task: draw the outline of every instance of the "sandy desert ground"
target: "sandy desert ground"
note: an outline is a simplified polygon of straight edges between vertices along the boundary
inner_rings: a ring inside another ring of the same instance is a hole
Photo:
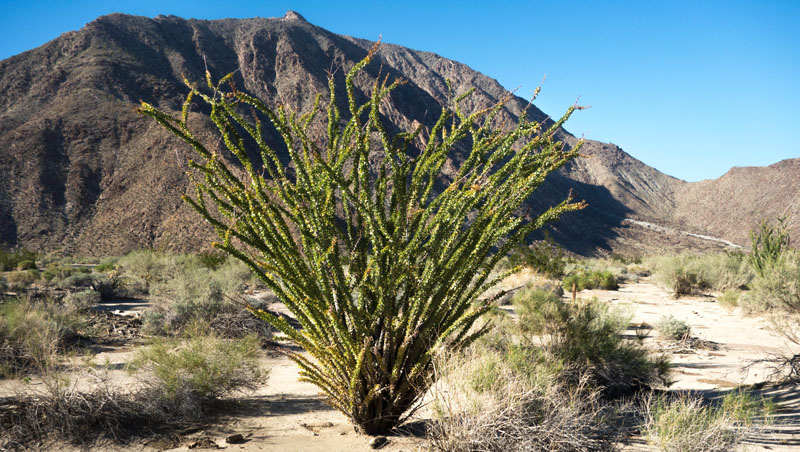
[[[674,367],[674,383],[670,389],[677,391],[694,391],[712,397],[738,386],[764,383],[759,390],[763,395],[773,397],[779,407],[775,424],[749,439],[744,447],[751,451],[800,451],[800,386],[765,383],[769,372],[765,365],[757,365],[744,372],[744,367],[756,360],[791,350],[790,344],[770,329],[767,319],[747,316],[737,310],[729,311],[719,305],[713,297],[686,297],[676,300],[662,288],[645,278],[636,283],[623,284],[619,291],[582,291],[578,297],[594,297],[631,311],[634,325],[645,322],[651,325],[664,316],[671,315],[692,327],[692,336],[705,346],[677,347],[658,340],[653,330],[645,341],[670,353]],[[102,450],[147,451],[164,450],[177,451],[213,448],[248,451],[266,451],[355,452],[371,450],[369,437],[357,434],[344,416],[326,405],[312,384],[297,382],[297,368],[288,358],[279,355],[265,358],[264,365],[270,369],[269,381],[259,391],[240,396],[237,408],[213,426],[172,439],[122,446],[103,446]],[[121,369],[131,355],[129,346],[102,352],[94,358],[96,363],[105,363],[112,383],[121,387],[134,383],[136,378]],[[424,450],[426,441],[418,434],[408,433],[389,437],[383,451],[405,451]],[[27,383],[10,380],[0,381],[0,397],[8,396],[21,389],[36,390],[41,384],[34,379]],[[628,451],[657,450],[636,437],[622,447]],[[227,444],[226,437],[240,433],[245,439],[244,444]],[[91,381],[81,381],[78,385],[91,385]],[[424,408],[418,415],[425,419]],[[57,450],[70,450],[59,445]]]

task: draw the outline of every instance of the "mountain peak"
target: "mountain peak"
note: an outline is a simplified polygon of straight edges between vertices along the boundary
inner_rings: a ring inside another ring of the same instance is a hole
[[[306,23],[308,23],[306,19],[299,13],[295,11],[291,10],[287,10],[283,19],[287,21],[296,21]]]

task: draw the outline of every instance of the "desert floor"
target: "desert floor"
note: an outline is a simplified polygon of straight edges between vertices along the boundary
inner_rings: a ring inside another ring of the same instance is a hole
[[[658,340],[656,331],[651,331],[645,341],[671,355],[674,367],[673,384],[669,390],[700,392],[711,398],[741,385],[760,384],[758,391],[773,398],[779,407],[775,423],[749,439],[742,449],[752,451],[800,451],[800,387],[793,385],[778,385],[767,382],[769,370],[765,365],[756,365],[744,370],[752,362],[791,350],[787,342],[769,328],[769,322],[762,318],[745,316],[742,312],[725,310],[711,297],[687,297],[676,300],[654,283],[643,277],[638,283],[623,284],[619,291],[583,291],[577,295],[582,298],[594,297],[631,311],[634,326],[645,322],[651,325],[664,316],[671,315],[692,327],[693,346],[677,346]],[[297,367],[286,357],[277,355],[265,358],[264,365],[270,369],[269,381],[258,392],[241,395],[236,408],[212,426],[173,438],[122,446],[102,445],[101,450],[142,451],[164,450],[177,451],[216,447],[231,450],[256,451],[341,451],[354,452],[371,450],[369,437],[357,434],[343,415],[325,405],[312,384],[298,382]],[[131,353],[133,344],[104,351],[95,357],[94,362],[101,363],[113,385],[123,387],[134,383],[137,377],[121,370]],[[426,441],[418,434],[408,433],[390,437],[383,451],[405,451],[424,450]],[[41,389],[41,383],[34,379],[27,382],[0,380],[0,397],[9,396],[21,390],[34,391]],[[622,449],[628,451],[657,450],[639,438],[632,438]],[[227,444],[225,438],[238,433],[246,438],[243,444]],[[80,386],[94,384],[85,378],[74,383]],[[70,450],[65,445],[51,446],[54,450]],[[419,412],[420,419],[425,420],[425,408]],[[635,330],[630,330],[631,337],[635,337]],[[144,309],[146,304],[133,308]]]

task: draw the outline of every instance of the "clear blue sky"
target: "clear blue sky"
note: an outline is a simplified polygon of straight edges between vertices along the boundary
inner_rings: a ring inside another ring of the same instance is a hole
[[[522,87],[517,93],[527,98],[546,73],[547,78],[537,106],[556,117],[580,95],[580,103],[593,108],[576,113],[566,127],[574,134],[617,144],[637,158],[673,176],[692,181],[720,176],[732,166],[766,165],[789,157],[800,157],[797,135],[800,125],[800,1],[549,1],[535,2],[405,1],[401,2],[311,1],[135,1],[0,1],[0,59],[37,47],[66,31],[78,29],[99,15],[115,12],[152,16],[166,14],[203,19],[282,16],[288,8],[300,12],[312,23],[338,33],[374,40],[381,34],[385,41],[432,52],[463,62],[496,79],[508,89]]]

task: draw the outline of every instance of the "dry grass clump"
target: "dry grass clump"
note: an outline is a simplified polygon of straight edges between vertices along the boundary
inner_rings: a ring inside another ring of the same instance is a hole
[[[716,298],[720,305],[729,310],[732,310],[739,306],[739,301],[741,297],[742,292],[738,290],[733,289],[729,289],[724,291],[722,295]]]
[[[438,366],[438,382],[433,389],[435,421],[430,431],[431,445],[435,450],[454,452],[481,451],[558,451],[600,451],[613,450],[614,433],[608,422],[607,409],[600,401],[600,392],[583,383],[576,386],[565,386],[555,377],[559,371],[558,367],[541,360],[520,360],[519,350],[494,351],[480,347],[453,357]]]
[[[745,392],[730,392],[716,406],[705,401],[698,396],[680,395],[670,399],[665,396],[655,397],[646,400],[642,409],[645,421],[643,432],[651,444],[656,444],[663,452],[721,452],[733,450],[744,439],[758,430],[761,424],[768,422],[774,407],[771,403],[756,399]]]

